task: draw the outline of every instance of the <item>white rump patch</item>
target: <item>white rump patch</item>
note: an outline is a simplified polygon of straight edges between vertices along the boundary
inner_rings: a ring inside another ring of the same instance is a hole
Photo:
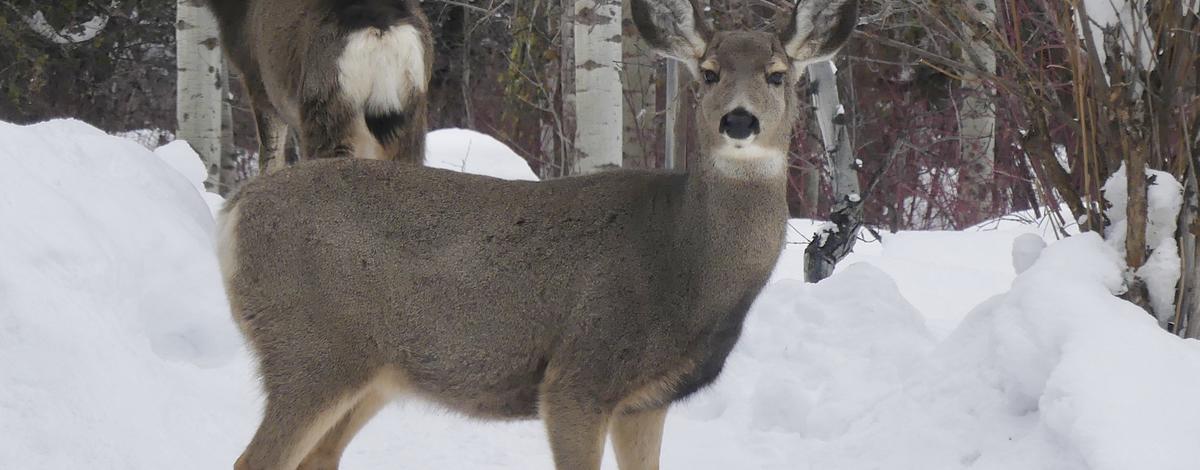
[[[778,176],[786,171],[787,162],[786,153],[780,150],[763,147],[753,143],[737,143],[725,136],[725,143],[716,149],[713,156],[714,166],[719,172],[729,177],[748,179],[774,177]]]
[[[343,92],[354,105],[368,111],[383,112],[404,110],[409,97],[414,91],[424,93],[427,85],[425,58],[420,30],[408,24],[394,26],[385,31],[373,27],[348,34],[346,47],[339,60],[339,79]]]

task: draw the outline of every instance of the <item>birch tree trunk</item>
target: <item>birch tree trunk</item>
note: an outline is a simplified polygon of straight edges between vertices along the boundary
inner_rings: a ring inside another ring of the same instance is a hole
[[[630,0],[622,0],[623,63],[621,78],[624,85],[623,108],[623,159],[627,165],[652,166],[654,162],[648,160],[654,155],[657,133],[655,128],[656,92],[655,72],[656,68],[655,58],[646,43],[636,31],[632,23]]]
[[[593,173],[622,166],[622,92],[620,66],[622,58],[621,0],[575,0],[574,21],[575,83],[577,172],[581,174]]]
[[[863,216],[857,160],[850,139],[847,120],[838,92],[835,67],[831,60],[808,66],[809,78],[818,91],[813,95],[814,105],[831,170],[835,202],[830,215],[830,221],[815,234],[805,253],[805,277],[807,282],[818,282],[830,276],[838,262],[851,252],[856,242]]]
[[[965,94],[959,112],[959,121],[961,157],[964,165],[960,171],[960,195],[975,206],[977,218],[990,216],[993,208],[992,191],[994,186],[996,110],[994,89],[982,81],[983,77],[964,71],[962,87]],[[964,7],[970,16],[965,20],[979,24],[963,26],[964,35],[971,41],[963,47],[963,61],[972,63],[981,70],[992,74],[996,72],[997,56],[984,35],[996,24],[996,0],[975,0]]]
[[[221,71],[223,64],[216,21],[209,10],[195,0],[178,0],[176,29],[177,51],[177,138],[187,141],[203,160],[209,176],[205,183],[206,189],[215,190],[219,187],[219,172],[222,150],[221,146],[222,126],[222,102]]]

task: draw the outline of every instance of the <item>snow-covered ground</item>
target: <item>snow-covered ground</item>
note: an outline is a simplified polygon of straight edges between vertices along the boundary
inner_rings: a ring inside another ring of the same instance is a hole
[[[1200,437],[1200,342],[1180,340],[1159,329],[1153,318],[1113,296],[1123,281],[1120,255],[1092,234],[1055,242],[1047,228],[1008,222],[970,231],[885,234],[883,242],[863,243],[831,279],[813,286],[800,281],[803,239],[818,224],[793,220],[792,239],[770,284],[756,303],[720,382],[670,413],[664,445],[663,469],[1022,469],[1070,470],[1195,469]],[[196,469],[229,468],[257,425],[260,401],[251,363],[228,316],[212,249],[212,210],[221,200],[197,190],[204,173],[186,147],[171,144],[154,152],[76,121],[55,121],[26,127],[0,123],[0,373],[0,469]],[[537,422],[483,423],[468,421],[420,403],[398,403],[382,412],[349,448],[343,468],[482,469],[552,469],[542,427]],[[453,147],[431,144],[430,164],[531,180],[533,173],[493,139],[466,131],[451,131]],[[463,159],[434,163],[439,149]],[[604,468],[616,469],[609,450]]]

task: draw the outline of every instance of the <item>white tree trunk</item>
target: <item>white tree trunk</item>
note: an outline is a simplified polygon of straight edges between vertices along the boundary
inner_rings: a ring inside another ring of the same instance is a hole
[[[965,93],[959,113],[960,144],[963,166],[960,180],[961,196],[973,203],[982,216],[988,216],[992,208],[992,189],[994,185],[995,161],[995,135],[996,121],[995,90],[984,82],[980,76],[969,72],[964,72],[962,88]],[[971,16],[968,20],[980,24],[974,27],[964,25],[963,30],[970,42],[963,49],[963,60],[992,75],[996,72],[997,62],[996,54],[982,35],[996,24],[996,0],[976,0],[965,7]]]
[[[621,0],[575,0],[574,28],[576,123],[577,172],[584,174],[620,167],[622,163],[622,89],[620,72],[622,57]]]
[[[860,192],[860,186],[855,156],[846,127],[844,109],[841,103],[837,82],[835,66],[830,60],[808,66],[809,79],[817,85],[817,92],[813,97],[818,121],[831,170],[836,201],[857,198]]]
[[[828,223],[815,234],[805,253],[805,277],[808,282],[818,282],[832,275],[835,265],[853,250],[862,222],[862,199],[858,174],[859,166],[850,140],[847,117],[840,100],[836,77],[836,68],[830,60],[808,66],[807,70],[811,80],[817,88],[813,101],[831,171],[835,200]]]
[[[223,64],[216,21],[209,10],[194,0],[178,0],[176,29],[177,51],[177,138],[188,141],[205,163],[209,176],[205,184],[208,189],[213,190],[219,186],[219,172],[221,155],[222,117],[222,102],[221,71]]]

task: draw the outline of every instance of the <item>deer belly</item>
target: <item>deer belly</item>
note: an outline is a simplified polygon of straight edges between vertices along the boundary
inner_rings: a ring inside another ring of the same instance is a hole
[[[469,416],[487,419],[520,419],[536,417],[539,388],[546,368],[539,362],[524,364],[508,363],[502,364],[486,361],[461,361],[456,364],[441,364],[409,365],[407,374],[418,392],[431,401]]]

